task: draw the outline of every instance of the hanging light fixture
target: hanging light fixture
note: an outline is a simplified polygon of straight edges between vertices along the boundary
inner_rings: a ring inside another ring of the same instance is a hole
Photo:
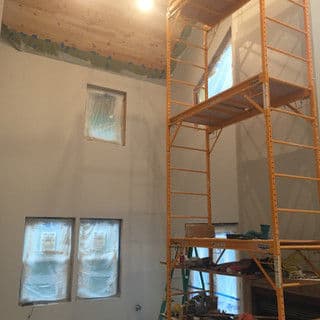
[[[144,12],[146,12],[150,11],[153,7],[154,3],[153,0],[137,0],[137,5],[140,10]]]

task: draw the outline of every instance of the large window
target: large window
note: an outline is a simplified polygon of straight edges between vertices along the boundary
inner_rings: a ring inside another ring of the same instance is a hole
[[[231,43],[228,43],[224,50],[214,65],[209,75],[208,91],[209,97],[211,97],[230,88],[233,84],[232,56],[232,47]]]
[[[23,266],[20,295],[20,304],[26,304],[43,303],[70,300],[70,295],[71,258],[72,244],[73,219],[55,219],[33,218],[27,218],[26,221],[23,254]]]
[[[232,50],[231,37],[230,33],[228,33],[217,53],[214,57],[209,67],[208,88],[208,96],[209,98],[218,94],[232,87],[233,83]],[[205,92],[203,88],[195,93],[197,93],[197,102],[202,102],[205,98]],[[199,85],[203,86],[203,77],[200,81]]]
[[[90,299],[95,298],[104,298],[116,295],[118,294],[119,280],[119,254],[120,220],[99,220],[80,219],[78,258],[79,271],[78,276],[78,290],[77,297],[84,298]]]
[[[23,266],[20,291],[20,305],[51,303],[49,302],[71,301],[71,295],[72,262],[73,254],[74,220],[61,218],[27,218],[25,224],[25,230],[23,252]],[[120,234],[121,221],[112,219],[80,219],[78,234],[78,253],[77,297],[83,299],[107,298],[119,294],[119,274]]]
[[[239,278],[230,276],[218,275],[214,275],[214,286],[215,294],[218,298],[218,310],[233,314],[238,314],[240,310],[240,297],[239,290],[240,282]],[[232,232],[236,232],[236,229],[234,225],[225,225],[216,227],[216,238],[226,238],[226,234]],[[219,263],[223,263],[238,261],[238,254],[236,250],[226,250],[219,262]],[[191,275],[191,285],[194,289],[199,290],[203,289],[201,280],[199,272],[195,272],[193,271]],[[204,248],[197,248],[198,254],[200,258],[208,257],[208,249]],[[209,291],[209,276],[207,272],[202,274],[204,282],[205,289]],[[215,262],[220,255],[221,251],[220,249],[215,249],[213,253]]]
[[[125,144],[125,129],[126,107],[126,94],[123,92],[98,87],[90,85],[88,85],[88,95],[86,109],[86,114],[85,133],[88,138],[101,140],[123,145]]]

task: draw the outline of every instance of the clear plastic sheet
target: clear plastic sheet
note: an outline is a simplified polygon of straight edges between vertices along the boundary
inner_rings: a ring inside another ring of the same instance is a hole
[[[69,298],[70,291],[69,282],[71,266],[70,259],[71,255],[73,220],[71,219],[26,218],[23,254],[23,268],[21,281],[20,300],[21,304],[41,303],[65,300]]]
[[[103,298],[113,296],[118,294],[119,263],[119,248],[120,224],[120,220],[80,219],[78,258],[78,289],[77,296],[84,299]]]
[[[86,117],[86,133],[89,137],[123,144],[124,108],[124,94],[111,91],[105,89],[101,89],[89,86],[88,89],[88,95]]]

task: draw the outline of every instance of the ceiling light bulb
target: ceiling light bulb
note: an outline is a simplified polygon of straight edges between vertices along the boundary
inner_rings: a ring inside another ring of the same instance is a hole
[[[153,6],[153,0],[138,0],[137,2],[138,8],[142,11],[146,12],[151,10]]]

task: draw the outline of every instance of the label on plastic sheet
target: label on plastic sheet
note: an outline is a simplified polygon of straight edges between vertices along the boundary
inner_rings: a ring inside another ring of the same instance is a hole
[[[43,232],[42,234],[41,232],[40,245],[40,249],[42,252],[55,251],[56,247],[56,233],[54,232]]]
[[[95,247],[93,247],[95,251],[103,251],[105,247],[106,239],[106,235],[107,234],[99,232],[101,233],[96,232],[95,234],[94,232],[93,246]]]

